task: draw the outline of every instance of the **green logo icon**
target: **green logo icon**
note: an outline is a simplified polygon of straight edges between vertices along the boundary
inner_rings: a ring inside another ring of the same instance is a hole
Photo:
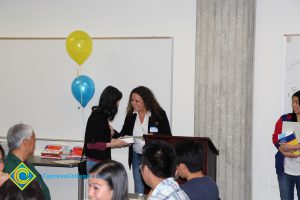
[[[36,176],[22,161],[10,174],[9,178],[23,191],[36,177]]]

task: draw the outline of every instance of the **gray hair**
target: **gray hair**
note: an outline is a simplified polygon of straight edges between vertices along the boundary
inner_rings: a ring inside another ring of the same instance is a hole
[[[9,129],[7,135],[7,140],[8,146],[10,151],[16,149],[20,147],[24,139],[30,139],[34,132],[32,127],[28,125],[24,124],[16,124]]]

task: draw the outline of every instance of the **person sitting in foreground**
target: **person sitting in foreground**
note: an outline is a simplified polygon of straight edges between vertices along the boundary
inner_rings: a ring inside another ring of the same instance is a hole
[[[44,196],[40,187],[38,183],[34,180],[28,184],[24,190],[21,190],[13,181],[9,180],[7,180],[0,188],[0,199],[3,200],[45,200]]]
[[[173,177],[175,173],[176,165],[176,155],[175,151],[172,146],[164,142],[160,141],[152,141],[143,147],[142,157],[141,172],[143,178],[146,184],[151,187],[152,191],[148,194],[148,200],[189,200],[188,196],[187,196],[183,190],[181,190],[178,184]]]
[[[22,162],[36,175],[35,181],[36,180],[41,188],[45,200],[50,200],[50,194],[49,190],[47,186],[43,180],[39,172],[35,169],[34,165],[27,161],[28,157],[33,154],[35,147],[35,143],[36,139],[35,134],[31,126],[23,124],[16,124],[10,128],[7,134],[7,141],[9,149],[9,152],[7,156],[4,160],[4,168],[3,172],[10,173]]]
[[[88,181],[89,181],[88,192],[89,199],[94,200],[127,200],[128,188],[128,180],[126,171],[123,165],[116,161],[110,160],[106,160],[93,166],[89,173],[90,177]]]
[[[4,165],[3,162],[5,155],[5,153],[3,148],[0,144],[0,186],[9,178],[8,174],[3,172]]]
[[[203,160],[202,151],[202,147],[199,142],[191,141],[183,141],[176,143],[175,148],[177,155],[177,174],[182,178],[186,178],[188,181],[180,185],[181,189],[183,189],[188,196],[192,200],[219,200],[219,193],[218,188],[214,180],[209,177],[204,175],[202,171],[203,167],[202,158]]]

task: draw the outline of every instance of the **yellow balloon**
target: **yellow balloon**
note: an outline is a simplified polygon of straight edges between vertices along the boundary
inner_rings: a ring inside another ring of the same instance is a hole
[[[82,65],[87,59],[90,55],[92,51],[93,47],[93,45],[92,41],[90,37],[86,32],[80,30],[70,33],[66,40],[66,48],[68,53],[73,60],[80,65]]]

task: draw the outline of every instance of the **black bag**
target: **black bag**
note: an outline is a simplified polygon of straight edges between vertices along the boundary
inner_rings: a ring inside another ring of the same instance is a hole
[[[79,163],[78,164],[78,172],[80,176],[79,178],[81,178],[86,179],[87,177],[87,169],[86,167],[87,161],[83,159],[85,154],[85,147],[86,149],[85,140],[84,142],[84,147],[83,145],[82,155]]]
[[[81,160],[78,164],[78,172],[81,177],[86,176],[87,176],[86,162],[88,161],[84,160],[83,161]]]

